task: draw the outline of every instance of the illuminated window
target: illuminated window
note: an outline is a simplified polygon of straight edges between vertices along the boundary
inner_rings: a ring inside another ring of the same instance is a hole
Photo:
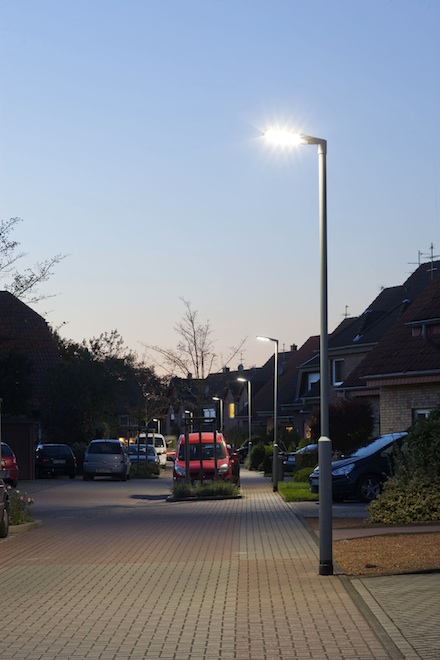
[[[230,419],[234,419],[235,417],[235,403],[229,403],[229,417]]]

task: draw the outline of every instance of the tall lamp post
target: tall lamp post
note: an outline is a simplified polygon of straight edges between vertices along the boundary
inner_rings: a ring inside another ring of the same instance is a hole
[[[319,480],[319,544],[320,552],[319,575],[333,575],[332,546],[332,514],[331,441],[329,437],[329,371],[328,348],[328,289],[327,266],[327,178],[326,173],[327,151],[327,140],[284,130],[270,129],[264,133],[265,138],[274,145],[282,147],[290,147],[301,144],[317,146],[319,165],[319,215],[320,237],[320,417],[321,421],[318,445]]]
[[[217,396],[213,396],[212,399],[217,402],[218,402],[219,406],[220,428],[220,432],[223,433],[223,402],[222,398]]]
[[[263,336],[258,336],[257,339],[264,341],[269,341],[273,342],[275,346],[274,359],[274,417],[273,424],[274,422],[273,443],[273,462],[272,471],[273,491],[278,491],[278,452],[279,454],[277,427],[278,423],[277,419],[278,403],[278,352],[279,340],[274,338]]]
[[[248,445],[249,459],[250,457],[252,442],[252,427],[251,404],[251,380],[240,377],[238,376],[237,381],[242,382],[247,382],[248,402]]]

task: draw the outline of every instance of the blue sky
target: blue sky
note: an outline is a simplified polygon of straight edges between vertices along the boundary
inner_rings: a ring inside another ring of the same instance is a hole
[[[203,321],[210,319],[220,367],[232,347],[248,336],[242,355],[244,366],[261,365],[271,354],[272,346],[254,341],[258,334],[274,336],[286,347],[319,333],[318,161],[316,147],[304,146],[288,153],[267,148],[260,131],[276,123],[328,140],[329,331],[339,324],[348,307],[348,315],[360,315],[383,287],[401,284],[418,264],[419,252],[439,254],[440,186],[440,2],[436,0],[125,0],[0,0],[0,193],[2,218],[19,216],[24,220],[15,233],[31,263],[57,253],[69,253],[43,291],[60,294],[35,307],[65,336],[77,341],[117,329],[130,347],[142,354],[146,345],[175,346],[178,336],[174,328],[185,312],[180,298],[189,299]]]

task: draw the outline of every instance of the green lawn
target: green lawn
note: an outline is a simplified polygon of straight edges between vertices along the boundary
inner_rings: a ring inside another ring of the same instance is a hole
[[[310,492],[310,487],[308,482],[295,482],[291,481],[287,482],[278,482],[278,489],[284,498],[286,502],[314,501],[318,501],[318,495]]]

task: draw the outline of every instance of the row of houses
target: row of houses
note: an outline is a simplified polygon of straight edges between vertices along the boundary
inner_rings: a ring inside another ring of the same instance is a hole
[[[402,285],[384,288],[360,316],[345,319],[329,336],[330,404],[341,398],[350,399],[361,398],[370,402],[375,418],[376,434],[405,430],[415,420],[428,415],[431,410],[440,404],[440,261],[420,264]],[[225,369],[220,373],[209,375],[201,384],[191,379],[172,378],[170,390],[170,405],[163,424],[166,434],[182,430],[193,412],[197,391],[202,391],[204,416],[221,418],[225,434],[237,425],[246,428],[249,422],[248,398],[250,393],[252,433],[273,429],[274,409],[274,355],[262,367],[245,369],[241,364],[235,372]],[[319,370],[319,336],[312,336],[299,348],[294,345],[278,355],[278,423],[286,428],[294,428],[301,437],[306,437],[311,413],[319,405],[320,395]]]

